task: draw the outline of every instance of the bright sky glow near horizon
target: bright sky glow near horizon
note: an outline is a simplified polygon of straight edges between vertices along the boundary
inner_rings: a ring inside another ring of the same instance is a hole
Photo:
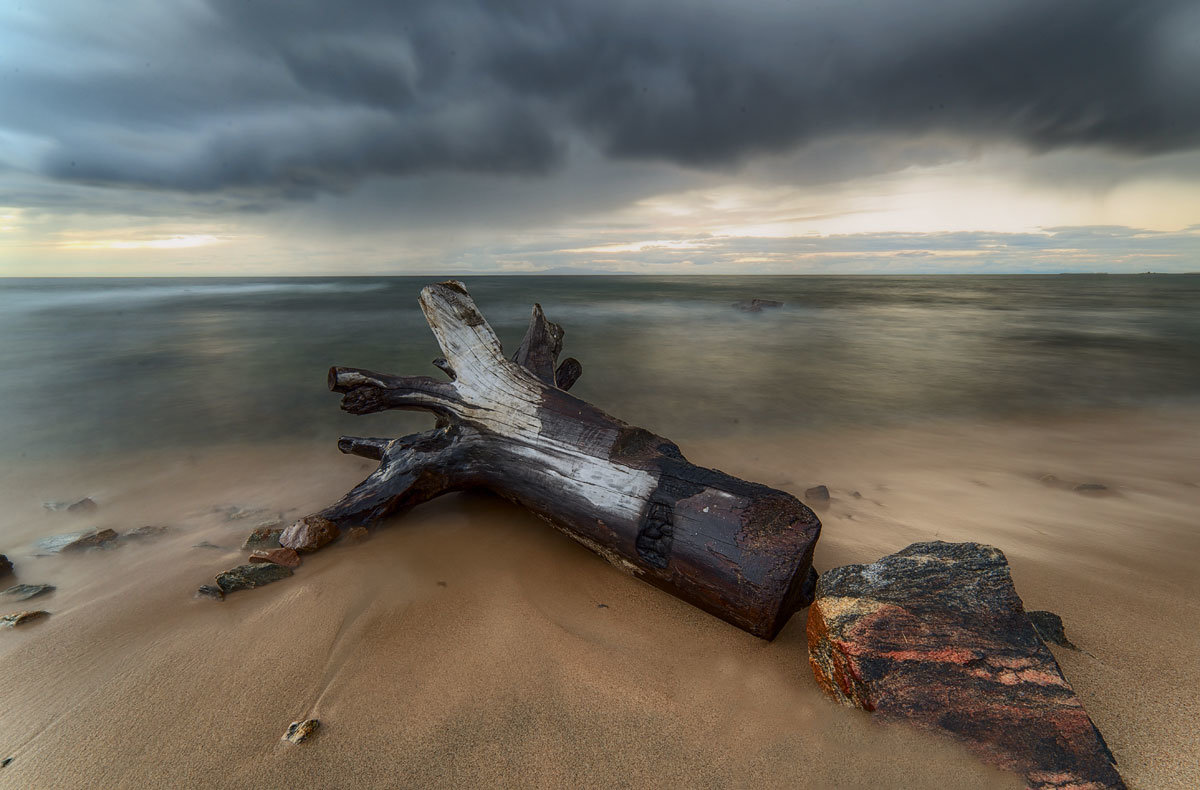
[[[1187,0],[991,0],[683,2],[344,2],[131,1],[112,5],[70,0],[0,3],[0,276],[272,275],[535,273],[740,274],[1200,271],[1200,4]]]

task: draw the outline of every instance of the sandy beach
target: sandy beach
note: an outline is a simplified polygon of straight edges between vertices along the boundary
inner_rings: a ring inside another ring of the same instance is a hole
[[[0,713],[0,752],[14,761],[0,772],[0,787],[462,787],[466,786],[713,787],[1020,787],[1020,779],[983,767],[956,745],[840,707],[821,695],[806,661],[803,611],[771,643],[761,641],[629,577],[521,510],[485,494],[450,495],[384,525],[361,545],[339,545],[307,558],[294,577],[217,602],[192,597],[196,587],[246,556],[239,544],[258,516],[232,520],[215,508],[230,505],[293,517],[318,509],[366,475],[370,462],[339,456],[329,444],[276,444],[79,460],[68,467],[8,466],[2,483],[4,552],[16,563],[19,582],[56,584],[56,593],[26,603],[53,613],[45,621],[0,633],[0,670],[6,703]],[[1200,541],[1199,414],[1177,411],[1093,414],[1070,421],[1006,423],[937,422],[904,429],[810,432],[684,444],[691,460],[797,493],[823,482],[833,492],[815,562],[818,569],[873,560],[917,540],[975,540],[1003,548],[1027,608],[1055,610],[1081,653],[1055,647],[1055,654],[1134,788],[1191,788],[1200,783],[1196,688],[1200,686]],[[145,524],[170,525],[165,538],[72,556],[33,557],[37,537],[89,527],[128,529]],[[296,746],[279,741],[289,722],[308,716],[323,722],[315,740]],[[48,512],[41,502],[87,495],[102,505],[91,515]],[[1038,480],[1049,473],[1066,482],[1103,482],[1109,495],[1087,496]],[[204,539],[223,548],[192,548]]]

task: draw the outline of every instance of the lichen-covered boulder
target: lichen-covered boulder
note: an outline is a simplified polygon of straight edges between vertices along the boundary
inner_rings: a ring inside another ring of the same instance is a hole
[[[336,540],[340,535],[340,529],[333,521],[317,516],[311,515],[300,519],[285,530],[280,537],[280,545],[298,552],[313,552]]]
[[[917,543],[871,564],[846,566],[823,573],[807,619],[809,660],[819,685],[835,699],[888,720],[902,721],[956,738],[987,763],[1024,775],[1030,787],[1045,790],[1070,787],[1097,790],[1126,787],[1116,769],[1113,756],[1025,612],[1011,578],[1006,558],[999,549],[974,543]]]

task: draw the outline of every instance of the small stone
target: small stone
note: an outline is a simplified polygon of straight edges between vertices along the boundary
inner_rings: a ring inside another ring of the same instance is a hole
[[[286,733],[281,739],[294,744],[298,744],[303,742],[313,736],[320,726],[319,720],[315,719],[309,719],[301,721],[293,722],[288,728]]]
[[[596,608],[605,609],[609,608],[606,604],[602,603],[598,603]]]
[[[0,760],[0,768],[6,767],[13,762],[14,757],[6,757]]]
[[[290,568],[297,568],[301,563],[300,556],[294,550],[286,548],[278,548],[267,550],[257,551],[249,557],[249,563],[272,563]]]
[[[830,500],[830,494],[826,485],[819,485],[814,487],[807,489],[804,496],[805,502],[809,504],[828,504]]]
[[[358,543],[364,541],[370,537],[369,531],[365,527],[360,526],[350,528],[345,534],[344,539],[349,542],[354,543]]]
[[[861,493],[856,490],[851,492],[851,496],[856,499],[861,499],[862,497]]]
[[[272,563],[247,563],[223,572],[216,576],[217,585],[223,593],[227,594],[231,592],[265,585],[293,575],[292,570],[285,566]]]
[[[0,578],[13,574],[13,566],[10,560],[4,555],[0,553]]]
[[[1062,481],[1056,476],[1052,474],[1045,474],[1039,477],[1039,482],[1050,487],[1057,487],[1062,485]]]
[[[223,550],[222,547],[212,543],[209,541],[205,540],[197,544],[193,544],[192,548],[214,549]]]
[[[301,552],[313,552],[323,547],[336,539],[340,536],[340,530],[334,522],[315,515],[311,515],[300,519],[285,530],[279,539],[280,545]]]
[[[438,587],[443,587],[443,588],[447,587],[447,582],[445,581],[437,581],[436,583]]]
[[[196,597],[210,597],[219,600],[223,600],[225,596],[223,591],[218,586],[212,585],[202,585],[196,592]]]
[[[252,550],[276,548],[280,547],[280,537],[283,531],[281,528],[255,528],[247,537],[242,545],[242,549],[247,550]]]
[[[255,526],[256,529],[263,529],[282,528],[284,523],[281,518],[276,517],[258,522]]]
[[[4,590],[1,594],[6,597],[21,601],[30,599],[45,594],[52,592],[56,589],[54,586],[42,584],[37,585],[19,584]]]
[[[70,512],[74,512],[78,513],[87,512],[93,512],[98,509],[97,503],[90,498],[86,497],[76,502],[71,504],[66,508]]]
[[[1079,649],[1066,637],[1063,622],[1060,616],[1050,611],[1039,610],[1026,612],[1029,619],[1033,624],[1039,635],[1044,641],[1073,650]]]
[[[14,628],[43,618],[49,616],[49,612],[42,610],[24,611],[0,616],[0,627],[7,627]]]
[[[1106,485],[1097,483],[1081,483],[1074,486],[1073,490],[1078,493],[1089,494],[1093,495],[1107,493],[1109,489]]]

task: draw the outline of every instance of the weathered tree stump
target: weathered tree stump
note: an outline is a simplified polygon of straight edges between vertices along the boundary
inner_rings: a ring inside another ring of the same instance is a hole
[[[280,538],[281,545],[302,551],[320,549],[342,527],[369,523],[450,491],[481,487],[522,505],[618,567],[759,637],[772,638],[795,610],[809,604],[816,579],[810,563],[821,525],[815,514],[792,495],[689,463],[675,444],[644,429],[629,425],[566,392],[582,372],[575,359],[557,362],[564,330],[547,320],[536,304],[527,332],[512,360],[506,359],[498,339],[461,283],[452,281],[425,287],[419,303],[445,357],[434,361],[449,380],[389,375],[336,366],[329,371],[329,389],[343,394],[342,409],[359,415],[395,408],[431,411],[438,420],[433,430],[396,439],[341,437],[340,451],[381,461],[378,469],[337,503],[290,526]]]

